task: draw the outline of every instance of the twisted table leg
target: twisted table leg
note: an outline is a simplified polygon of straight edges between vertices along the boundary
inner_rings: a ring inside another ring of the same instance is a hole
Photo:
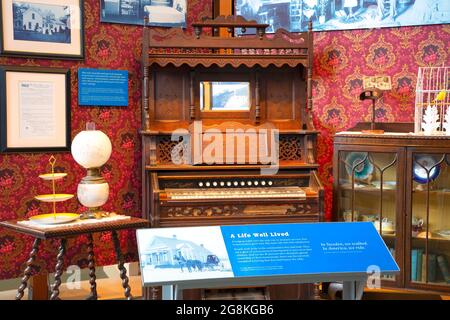
[[[87,298],[87,300],[97,300],[98,297],[96,288],[97,288],[96,282],[95,267],[94,253],[93,246],[93,238],[92,234],[88,234],[88,247],[87,245],[88,253],[88,264],[90,280],[89,279],[91,293],[90,294]]]
[[[124,266],[124,260],[121,252],[119,239],[117,233],[114,229],[112,232],[112,237],[114,245],[116,256],[116,258],[118,262],[118,268],[120,271],[120,276],[122,280],[122,286],[125,290],[124,293],[127,300],[132,300],[131,289],[129,285],[129,281],[126,268]]]
[[[24,294],[24,291],[27,287],[29,278],[30,278],[32,271],[33,264],[38,252],[39,246],[39,245],[41,241],[40,239],[36,238],[33,244],[32,249],[30,252],[28,261],[26,263],[26,267],[24,271],[24,275],[21,280],[21,284],[18,289],[18,292],[15,299],[17,300],[21,300]]]
[[[63,272],[64,256],[66,249],[66,244],[67,240],[64,238],[62,238],[60,244],[59,251],[57,257],[57,261],[55,275],[55,282],[52,289],[52,293],[50,299],[51,300],[60,300],[59,297],[59,287],[61,284],[61,276]]]

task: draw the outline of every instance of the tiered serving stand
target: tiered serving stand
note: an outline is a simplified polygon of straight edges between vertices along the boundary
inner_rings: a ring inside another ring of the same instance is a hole
[[[73,198],[75,196],[72,194],[68,194],[56,193],[56,181],[62,179],[67,176],[67,173],[55,173],[54,171],[56,160],[54,156],[50,156],[49,163],[51,167],[51,173],[42,174],[38,177],[44,180],[52,182],[52,194],[44,194],[35,196],[35,200],[36,199],[43,202],[48,202],[53,203],[53,213],[43,214],[38,215],[30,217],[29,220],[36,223],[41,224],[49,224],[47,225],[68,223],[79,219],[80,214],[72,213],[56,213],[56,203],[66,201]]]

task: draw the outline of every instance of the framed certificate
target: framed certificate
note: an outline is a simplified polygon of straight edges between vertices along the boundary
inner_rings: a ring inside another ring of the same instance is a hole
[[[33,56],[45,58],[78,59],[84,59],[83,14],[82,16],[83,0],[2,0],[0,3],[0,54],[12,56],[22,56],[26,57]]]
[[[70,70],[64,69],[25,67],[0,66],[0,152],[25,152],[70,151],[70,118]]]

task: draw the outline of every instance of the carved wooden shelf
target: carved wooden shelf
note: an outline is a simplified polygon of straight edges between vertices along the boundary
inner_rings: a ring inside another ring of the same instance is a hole
[[[265,167],[268,168],[268,166],[260,165],[213,165],[209,166],[189,165],[172,165],[168,164],[170,165],[165,165],[145,166],[145,169],[149,171],[164,170],[174,170],[172,171],[189,170],[197,171],[200,170],[240,170],[244,169],[253,170],[257,169],[258,170]],[[280,163],[279,166],[280,169],[315,169],[319,168],[319,164],[293,163]]]
[[[191,25],[194,27],[216,27],[214,28],[221,27],[234,27],[232,28],[240,27],[263,28],[265,29],[271,25],[267,24],[262,24],[258,23],[254,20],[248,20],[242,16],[226,16],[222,15],[212,19],[208,17],[203,18],[200,22],[196,22]]]

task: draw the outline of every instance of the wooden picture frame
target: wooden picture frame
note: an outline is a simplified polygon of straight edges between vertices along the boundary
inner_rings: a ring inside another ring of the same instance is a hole
[[[70,69],[64,69],[9,66],[0,66],[0,152],[41,152],[70,151],[71,131],[71,104]]]
[[[84,54],[83,0],[2,0],[0,6],[0,55],[7,56],[30,57],[84,60]]]

